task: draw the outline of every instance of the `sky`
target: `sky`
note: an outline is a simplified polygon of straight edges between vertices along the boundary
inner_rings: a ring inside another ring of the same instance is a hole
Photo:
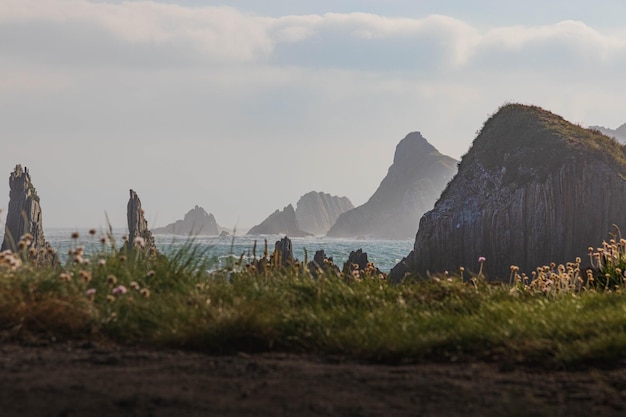
[[[245,230],[311,190],[349,197],[355,206],[362,204],[374,193],[392,162],[396,144],[410,132],[418,131],[441,152],[458,159],[466,153],[485,120],[503,104],[513,102],[538,105],[584,126],[599,125],[614,129],[626,122],[624,103],[626,96],[626,1],[389,0],[236,0],[228,1],[0,0],[0,218],[5,219],[9,196],[8,177],[17,163],[28,167],[42,205],[44,227],[105,227],[107,215],[114,227],[125,227],[129,188],[138,192],[150,227],[162,226],[178,219],[197,204],[214,214],[220,226]]]

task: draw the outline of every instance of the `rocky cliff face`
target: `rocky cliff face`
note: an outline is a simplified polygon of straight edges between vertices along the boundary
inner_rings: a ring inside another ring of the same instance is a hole
[[[486,257],[484,270],[489,279],[508,280],[512,263],[528,274],[537,267],[553,262],[564,263],[586,255],[588,246],[595,246],[604,240],[614,224],[626,228],[626,148],[596,131],[582,128],[538,107],[513,104],[504,106],[488,120],[460,164],[458,173],[447,187],[433,209],[422,217],[412,253],[392,269],[392,280],[398,281],[407,273],[423,275],[429,272],[457,271],[461,266],[475,271],[479,269],[478,257]]]
[[[456,172],[457,161],[440,153],[417,131],[408,135],[397,145],[393,163],[377,190],[365,204],[340,215],[332,228],[327,232],[330,237],[364,237],[390,239],[402,239],[414,237],[420,217],[434,206],[435,202],[447,184]]]
[[[204,235],[215,236],[220,234],[220,230],[215,218],[212,214],[207,213],[203,208],[196,205],[193,209],[186,213],[183,219],[167,225],[167,226],[153,229],[152,232],[156,234],[162,233],[191,236],[200,235]]]
[[[301,230],[298,224],[295,211],[292,205],[290,204],[281,211],[277,210],[266,219],[262,223],[251,228],[247,234],[248,235],[277,234],[284,234],[291,237],[301,237],[308,236],[311,234]]]
[[[326,193],[312,191],[302,196],[297,203],[295,214],[299,227],[304,231],[316,235],[325,235],[335,223],[340,214],[354,208],[353,205],[347,197],[332,196]]]
[[[37,193],[33,185],[27,168],[17,164],[9,179],[10,191],[9,204],[3,242],[0,251],[9,250],[14,252],[18,250],[18,242],[24,235],[31,235],[25,240],[30,250],[30,257],[41,263],[47,263],[56,262],[56,256],[50,246],[45,240],[42,222],[42,212]]]
[[[147,221],[144,216],[144,210],[142,209],[141,202],[137,194],[131,188],[130,193],[130,198],[127,207],[127,215],[129,235],[129,244],[146,250],[146,252],[155,253],[157,252],[155,242],[151,232],[148,228]]]

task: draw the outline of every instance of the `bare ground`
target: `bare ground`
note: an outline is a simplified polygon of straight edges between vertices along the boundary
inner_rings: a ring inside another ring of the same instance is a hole
[[[83,342],[41,344],[30,346],[19,344],[0,344],[0,415],[5,417],[22,416],[351,416],[626,416],[626,367],[572,371],[548,371],[486,363],[391,365],[366,364],[345,359],[283,354],[269,354],[214,356],[191,352],[105,345]]]

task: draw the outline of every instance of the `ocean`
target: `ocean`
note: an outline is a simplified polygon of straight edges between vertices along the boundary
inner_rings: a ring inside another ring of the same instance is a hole
[[[382,272],[388,272],[404,257],[408,255],[413,246],[414,240],[365,240],[343,239],[320,237],[309,237],[305,238],[291,238],[294,249],[294,256],[303,262],[305,258],[305,249],[308,253],[308,257],[310,261],[318,249],[323,249],[328,257],[333,257],[335,263],[341,267],[348,257],[350,252],[361,249],[368,254],[368,259],[376,265]],[[281,236],[276,235],[220,237],[204,236],[191,237],[170,235],[154,235],[158,250],[164,254],[173,253],[192,239],[194,245],[199,245],[208,258],[213,262],[212,267],[216,269],[225,266],[232,257],[239,259],[243,253],[245,259],[251,259],[255,240],[257,244],[256,253],[257,257],[262,257],[264,249],[264,241],[267,240],[269,254],[273,251],[275,243]],[[44,232],[46,240],[56,249],[63,262],[67,255],[68,251],[78,245],[84,246],[87,256],[100,250],[100,237],[104,232],[99,230],[95,236],[90,236],[87,229],[46,228]],[[114,230],[113,235],[119,248],[126,230]],[[80,236],[77,240],[71,238],[72,232],[78,232]]]

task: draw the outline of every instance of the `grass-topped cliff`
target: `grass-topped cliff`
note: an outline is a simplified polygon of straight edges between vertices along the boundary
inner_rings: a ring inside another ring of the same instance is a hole
[[[407,272],[420,275],[473,266],[481,255],[491,261],[487,274],[491,279],[506,280],[511,263],[517,265],[529,274],[536,266],[551,262],[566,263],[584,252],[590,242],[600,242],[613,224],[626,228],[626,212],[622,209],[626,204],[626,148],[598,131],[583,128],[539,107],[516,104],[509,104],[502,107],[488,120],[461,161],[457,175],[450,182],[433,209],[422,217],[413,252],[394,269],[393,277],[398,280]]]
[[[620,174],[626,174],[626,146],[594,129],[587,129],[569,122],[560,116],[536,106],[530,106],[518,104],[506,104],[487,120],[467,155],[461,161],[462,168],[478,161],[487,169],[505,169],[504,183],[514,182],[519,184],[531,180],[545,180],[548,175],[568,163],[580,158],[597,159],[602,160]]]

